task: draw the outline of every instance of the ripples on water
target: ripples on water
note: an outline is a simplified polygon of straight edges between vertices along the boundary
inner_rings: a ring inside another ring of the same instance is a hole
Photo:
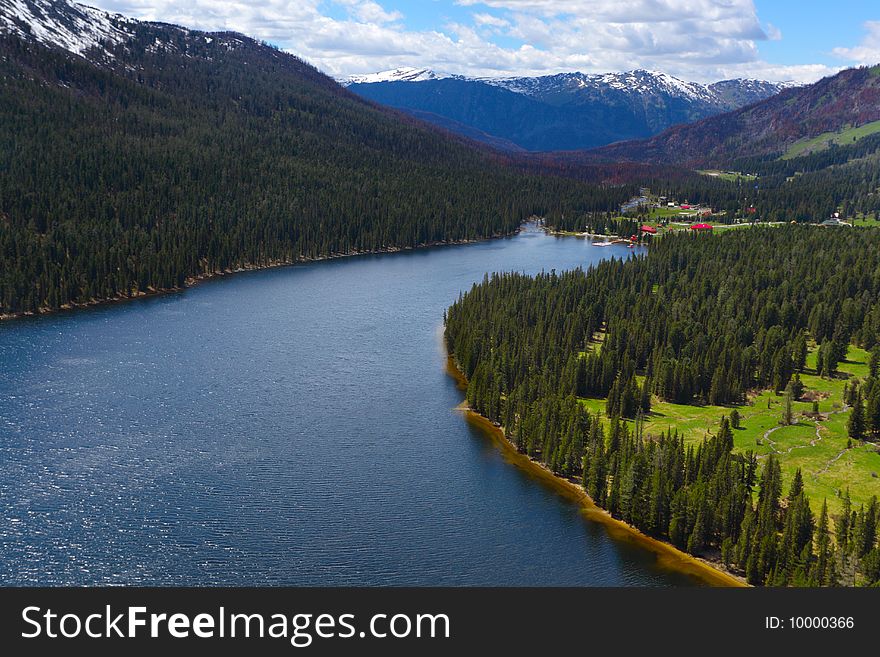
[[[490,441],[453,409],[463,397],[445,371],[441,332],[442,310],[486,271],[564,269],[630,253],[624,248],[597,249],[582,240],[553,238],[529,231],[513,239],[399,254],[362,257],[249,273],[209,282],[179,294],[0,324],[0,583],[13,584],[543,585],[663,585],[688,583],[686,577],[656,569],[653,555],[610,540],[601,526],[584,521],[577,509],[508,464]]]

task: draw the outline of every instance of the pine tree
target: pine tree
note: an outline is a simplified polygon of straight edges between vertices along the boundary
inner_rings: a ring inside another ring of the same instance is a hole
[[[802,331],[800,331],[792,346],[792,364],[795,371],[800,372],[804,370],[808,351],[807,346],[807,335]]]
[[[696,509],[694,525],[687,542],[687,552],[691,554],[697,554],[704,548],[705,538],[704,513],[701,505]]]
[[[740,421],[741,419],[739,411],[736,409],[732,409],[730,416],[730,424],[733,429],[740,429]]]
[[[875,384],[872,389],[867,401],[866,407],[865,418],[866,429],[875,437],[880,435],[880,385]]]
[[[789,384],[789,392],[793,400],[799,400],[803,396],[804,390],[804,385],[799,374],[796,373],[792,378]]]
[[[865,423],[864,409],[862,401],[861,390],[857,388],[851,412],[847,422],[847,432],[849,437],[855,440],[860,440],[864,439],[866,421]]]
[[[793,424],[792,395],[789,389],[784,393],[783,407],[783,411],[781,420],[781,424],[788,426]]]
[[[869,362],[869,366],[870,376],[876,378],[880,372],[880,344],[876,344],[871,350]]]
[[[829,527],[827,500],[823,500],[822,510],[821,510],[816,533],[816,561],[811,576],[811,584],[815,586],[829,586],[835,583],[832,579],[833,549]]]
[[[640,391],[640,398],[639,407],[642,413],[646,415],[651,412],[651,382],[650,378],[646,377]]]
[[[842,509],[840,514],[835,521],[835,535],[837,546],[843,554],[848,551],[849,547],[851,531],[851,501],[848,487],[844,493],[842,500]]]

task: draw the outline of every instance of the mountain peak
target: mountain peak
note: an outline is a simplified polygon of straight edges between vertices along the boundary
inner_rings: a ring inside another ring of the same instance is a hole
[[[60,48],[79,55],[97,48],[108,55],[107,47],[121,43],[127,40],[136,21],[117,14],[113,14],[88,6],[64,0],[0,0],[0,32],[12,33],[22,38],[36,41],[44,45]]]
[[[782,157],[794,143],[827,136],[826,144],[838,144],[842,134],[847,136],[848,145],[876,132],[871,125],[859,134],[845,132],[880,122],[880,78],[866,68],[850,68],[806,86],[786,85],[751,80],[723,81],[709,86],[716,91],[727,95],[733,103],[746,87],[770,85],[785,90],[758,102],[741,103],[740,109],[692,123],[676,125],[649,139],[621,142],[592,151],[591,156],[594,160],[676,164],[698,167],[724,167],[740,158],[764,156]]]
[[[385,82],[418,82],[448,78],[453,76],[449,74],[437,72],[428,68],[408,67],[403,67],[374,73],[347,76],[339,80],[343,86],[348,86],[352,84],[367,84]]]

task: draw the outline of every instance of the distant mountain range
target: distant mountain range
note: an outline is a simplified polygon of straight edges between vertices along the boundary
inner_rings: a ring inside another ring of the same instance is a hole
[[[747,79],[728,80],[706,85],[681,80],[665,73],[643,70],[603,74],[566,73],[539,77],[475,78],[444,74],[423,68],[403,68],[384,72],[345,78],[341,83],[365,98],[406,111],[448,129],[502,148],[536,151],[571,150],[591,148],[615,142],[652,136],[676,124],[688,123],[764,100],[792,85]]]
[[[880,65],[845,70],[811,85],[786,90],[759,103],[687,125],[675,126],[652,138],[609,145],[584,154],[584,160],[615,162],[625,161],[692,166],[724,165],[737,159],[786,154],[789,148],[814,137],[824,144],[825,137],[841,146],[850,145],[879,131],[864,126],[880,120]],[[843,131],[861,127],[842,139]]]

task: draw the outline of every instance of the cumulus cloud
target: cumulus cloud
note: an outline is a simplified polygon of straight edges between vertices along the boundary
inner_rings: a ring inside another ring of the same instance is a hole
[[[781,37],[778,29],[770,25],[762,26],[752,0],[502,0],[454,0],[467,14],[470,20],[439,24],[432,30],[409,30],[405,16],[388,0],[142,0],[85,0],[101,7],[138,18],[171,22],[206,30],[236,30],[270,42],[302,57],[329,73],[338,76],[408,66],[427,66],[443,72],[473,75],[538,75],[567,71],[602,72],[640,68],[658,69],[694,81],[710,81],[733,77],[756,77],[778,80],[811,81],[834,71],[822,65],[776,66],[760,60],[757,43]]]
[[[834,49],[833,53],[842,59],[862,65],[874,65],[880,63],[880,21],[867,21],[863,24],[867,33],[860,44],[854,47],[839,47]]]

